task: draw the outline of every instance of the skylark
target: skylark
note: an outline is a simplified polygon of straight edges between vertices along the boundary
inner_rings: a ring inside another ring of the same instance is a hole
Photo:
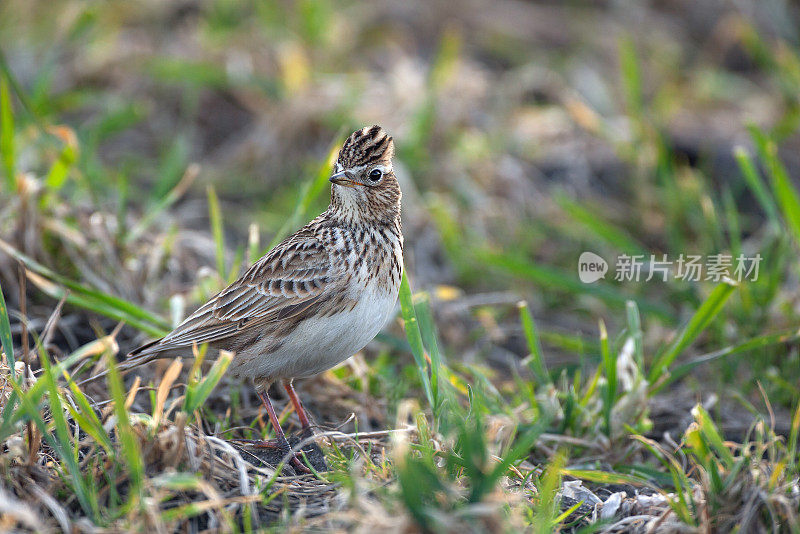
[[[403,263],[403,240],[400,216],[401,192],[392,167],[393,139],[378,125],[357,130],[348,137],[340,151],[331,176],[331,201],[327,210],[275,247],[248,269],[246,273],[202,306],[165,337],[134,350],[120,367],[127,369],[157,358],[166,357],[203,343],[235,353],[227,372],[235,377],[252,379],[277,435],[277,441],[260,443],[287,451],[290,447],[267,392],[273,382],[282,381],[304,429],[309,429],[309,421],[292,385],[292,379],[313,376],[338,364],[363,348],[381,329],[392,314],[398,295]],[[293,465],[302,468],[295,457]]]

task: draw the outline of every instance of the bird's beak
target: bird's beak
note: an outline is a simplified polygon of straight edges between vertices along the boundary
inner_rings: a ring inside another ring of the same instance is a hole
[[[346,171],[341,171],[332,175],[329,179],[329,181],[337,185],[348,187],[354,187],[358,184],[349,178]]]

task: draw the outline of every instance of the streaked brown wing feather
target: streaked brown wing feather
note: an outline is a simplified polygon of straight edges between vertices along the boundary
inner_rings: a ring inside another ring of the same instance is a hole
[[[174,330],[157,343],[143,347],[143,352],[135,351],[132,355],[146,354],[199,343],[211,343],[225,339],[247,328],[293,317],[301,313],[318,302],[330,284],[330,258],[323,246],[314,236],[314,232],[307,226],[272,249],[267,255],[257,262],[239,279],[223,290],[190,316]]]

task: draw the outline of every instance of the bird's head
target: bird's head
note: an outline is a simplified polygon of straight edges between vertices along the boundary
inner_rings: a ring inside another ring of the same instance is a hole
[[[394,141],[381,126],[376,125],[355,131],[345,140],[331,174],[332,190],[331,207],[347,218],[355,220],[392,222],[399,215],[401,194],[399,186],[393,170],[392,159],[394,152]]]

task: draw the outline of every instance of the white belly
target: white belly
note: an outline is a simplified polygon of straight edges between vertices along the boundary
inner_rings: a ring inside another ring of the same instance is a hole
[[[354,309],[326,317],[308,319],[299,324],[276,350],[268,353],[272,340],[266,339],[255,347],[235,356],[229,371],[234,376],[268,382],[280,379],[301,378],[316,375],[342,362],[363,348],[383,327],[393,311],[397,297],[397,291],[389,292],[376,287],[368,287],[363,290]]]

